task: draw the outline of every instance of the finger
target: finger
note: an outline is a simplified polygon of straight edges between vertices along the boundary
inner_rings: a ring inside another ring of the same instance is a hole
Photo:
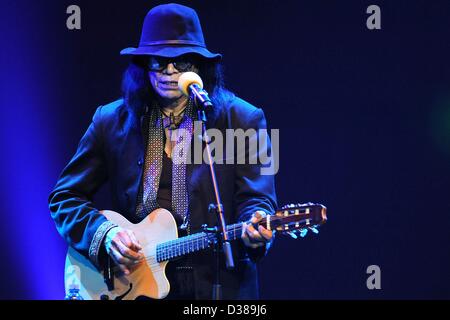
[[[252,240],[259,241],[264,241],[260,233],[256,230],[255,229],[252,225],[248,225],[246,230],[249,238]]]
[[[130,266],[134,264],[134,261],[124,256],[117,248],[113,247],[111,250],[113,259],[117,263],[115,264],[120,264],[126,266],[126,267]]]
[[[270,241],[272,239],[273,235],[272,231],[265,228],[261,226],[259,226],[258,230],[259,232],[266,241]]]
[[[114,261],[115,263],[124,274],[127,275],[130,273],[129,269],[127,268],[125,264],[122,263],[123,259],[124,259],[120,252],[114,248],[111,248],[110,255]]]
[[[247,232],[243,232],[242,236],[241,237],[244,243],[247,247],[253,248],[257,248],[265,244],[262,243],[264,242],[251,242],[246,233]]]
[[[143,249],[142,248],[133,231],[129,230],[126,230],[126,234],[127,233],[129,238],[131,241],[131,245],[129,248],[135,252],[139,255],[139,259],[142,259],[144,256],[142,252],[139,252]]]
[[[139,260],[142,258],[142,255],[126,245],[119,241],[119,242],[116,243],[116,247],[124,257],[129,259],[132,260],[131,263],[134,263],[134,261]]]
[[[243,225],[241,236],[242,239],[244,239],[244,238],[248,240],[247,232],[246,230],[248,225],[245,222]]]
[[[135,236],[133,231],[129,230],[124,230],[119,234],[119,238],[124,245],[131,250],[139,255],[139,259],[143,257],[142,256],[138,251],[142,249],[137,240]]]
[[[133,264],[134,262],[134,260],[139,260],[141,257],[141,255],[123,244],[122,242],[118,241],[119,242],[114,242],[116,249],[118,249],[121,254],[125,259],[130,260],[129,262],[124,262],[127,264]]]
[[[257,223],[266,217],[267,214],[263,211],[259,210],[253,214],[251,220],[249,221],[253,224],[255,224]]]
[[[139,251],[142,250],[142,247],[136,237],[133,231],[129,230],[127,232],[130,238],[135,249],[135,251]]]
[[[131,248],[133,245],[132,241],[126,229],[118,233],[119,238],[124,245],[129,248]]]

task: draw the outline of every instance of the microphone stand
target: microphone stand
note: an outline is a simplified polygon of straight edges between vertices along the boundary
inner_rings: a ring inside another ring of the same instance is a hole
[[[231,247],[228,235],[226,231],[226,225],[224,217],[224,213],[216,178],[214,165],[209,144],[211,139],[207,136],[206,123],[207,119],[205,111],[205,107],[213,107],[212,103],[207,96],[197,95],[192,93],[194,99],[198,98],[197,103],[198,120],[202,122],[202,138],[205,143],[209,166],[215,198],[215,204],[210,204],[208,210],[210,213],[215,212],[217,216],[218,225],[214,228],[208,228],[204,227],[204,231],[209,232],[214,232],[216,235],[216,240],[214,244],[214,254],[215,274],[212,293],[212,300],[220,300],[222,296],[220,280],[220,250],[222,250],[224,254],[226,266],[229,270],[234,268],[234,264]],[[195,91],[195,87],[191,86],[191,90]]]

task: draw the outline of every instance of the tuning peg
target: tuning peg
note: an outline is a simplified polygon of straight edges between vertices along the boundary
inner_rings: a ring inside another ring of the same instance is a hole
[[[295,206],[302,207],[306,207],[315,205],[315,203],[311,202],[307,202],[305,203],[297,203],[297,205]]]
[[[291,231],[286,233],[291,236],[293,239],[297,239],[298,238],[296,234],[294,233],[296,232]]]
[[[308,232],[308,229],[301,229],[299,232],[300,237],[302,237],[302,238],[306,236]]]
[[[282,209],[283,210],[288,209],[294,207],[294,205],[292,204],[287,204],[283,206]]]
[[[313,233],[318,234],[319,233],[318,229],[314,226],[313,227],[309,227],[309,231],[310,229]]]

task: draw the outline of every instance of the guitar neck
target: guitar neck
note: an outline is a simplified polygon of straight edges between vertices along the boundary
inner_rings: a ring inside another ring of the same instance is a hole
[[[173,259],[179,257],[206,249],[210,248],[212,244],[216,241],[216,235],[212,233],[202,232],[183,237],[170,241],[162,243],[157,245],[157,261],[160,262]],[[243,223],[232,224],[227,226],[227,235],[229,240],[235,240],[241,238]]]
[[[300,229],[323,224],[326,220],[326,207],[319,204],[307,204],[305,205],[291,206],[285,209],[278,210],[274,215],[267,215],[266,218],[257,223],[258,227],[260,225],[269,230],[275,230],[284,233],[294,230]],[[216,240],[216,234],[212,233],[201,232],[180,238],[157,245],[157,261],[160,262],[168,260],[209,248]],[[243,222],[227,226],[226,231],[229,240],[233,240],[240,239],[244,224]]]

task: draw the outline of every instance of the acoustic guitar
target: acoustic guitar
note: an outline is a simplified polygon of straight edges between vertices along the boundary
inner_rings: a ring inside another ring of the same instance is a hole
[[[72,288],[77,288],[81,297],[86,300],[118,300],[122,299],[131,300],[141,296],[157,299],[165,298],[169,294],[170,285],[165,273],[166,266],[169,261],[188,254],[211,248],[217,240],[216,234],[208,232],[201,232],[178,238],[177,225],[171,213],[163,208],[155,210],[138,224],[133,224],[117,212],[105,210],[100,212],[109,220],[123,228],[132,230],[142,247],[145,259],[132,268],[129,275],[124,275],[115,265],[107,266],[104,271],[99,271],[89,260],[74,249],[70,247],[66,258],[65,273],[65,282],[66,294]],[[327,221],[326,207],[320,204],[308,203],[306,204],[288,205],[277,211],[273,215],[269,215],[257,224],[281,234],[288,234],[295,238],[299,234],[303,236],[308,229],[317,232],[316,228]],[[227,226],[227,235],[230,240],[240,239],[243,231],[243,222]]]

